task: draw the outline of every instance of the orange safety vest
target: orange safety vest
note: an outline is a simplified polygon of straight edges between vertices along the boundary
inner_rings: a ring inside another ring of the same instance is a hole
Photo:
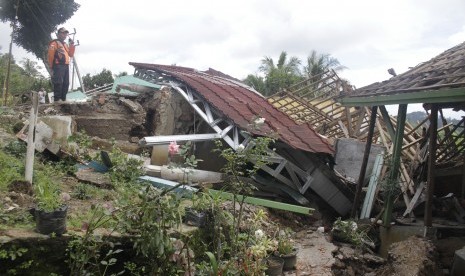
[[[48,53],[48,63],[51,69],[52,67],[53,69],[53,65],[58,64],[69,64],[70,60],[70,57],[73,57],[75,51],[75,47],[73,43],[69,47],[66,43],[59,41],[61,40],[54,39],[56,40],[52,40],[49,44]]]

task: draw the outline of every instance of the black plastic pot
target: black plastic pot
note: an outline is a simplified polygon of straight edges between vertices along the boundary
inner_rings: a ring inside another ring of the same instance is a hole
[[[266,258],[266,264],[267,268],[265,271],[265,275],[272,276],[281,276],[282,274],[283,269],[284,261],[282,258],[275,256],[268,256],[270,257]]]
[[[198,227],[204,227],[206,222],[206,218],[207,214],[204,212],[199,212],[191,208],[185,208],[185,213],[184,222],[190,225],[192,225]]]
[[[279,255],[284,261],[283,270],[286,271],[295,269],[297,261],[297,249],[294,248],[292,252],[288,254]]]
[[[47,235],[53,233],[57,235],[61,235],[66,232],[66,219],[68,207],[69,206],[65,205],[56,210],[50,212],[46,212],[42,210],[34,209],[34,215],[36,222],[36,228],[39,233]]]

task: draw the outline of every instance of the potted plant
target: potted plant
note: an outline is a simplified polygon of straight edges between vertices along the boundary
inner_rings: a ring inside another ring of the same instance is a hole
[[[212,205],[211,201],[212,199],[210,195],[206,193],[202,193],[198,194],[194,194],[192,198],[192,206],[185,207],[185,213],[183,217],[184,222],[191,225],[202,228],[207,224],[208,220],[212,218],[211,213],[211,205]]]
[[[34,186],[36,206],[33,210],[33,215],[36,221],[36,228],[39,233],[47,235],[53,233],[60,235],[66,232],[66,218],[68,206],[64,203],[67,198],[66,194],[62,195],[57,184],[50,177],[44,176],[40,176]]]
[[[273,256],[268,256],[265,260],[266,269],[265,271],[265,275],[272,276],[282,275],[283,268],[284,262],[283,258],[277,257],[279,256],[275,256],[271,255]]]
[[[286,270],[291,270],[295,268],[297,261],[297,250],[294,245],[294,241],[291,238],[290,231],[288,230],[280,230],[278,233],[278,243],[276,253],[274,254],[280,257],[284,260],[283,270],[288,271]]]

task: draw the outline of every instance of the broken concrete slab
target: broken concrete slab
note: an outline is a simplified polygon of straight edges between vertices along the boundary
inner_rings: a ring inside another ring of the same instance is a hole
[[[297,264],[297,271],[295,275],[333,275],[331,267],[336,262],[332,252],[339,248],[329,241],[328,240],[326,235],[317,231],[313,231],[307,232],[305,231],[296,235],[304,237],[305,242],[298,245]],[[308,274],[304,274],[304,272],[310,273]],[[289,276],[293,274],[285,274]]]
[[[44,116],[39,118],[39,120],[43,122],[49,126],[51,128],[52,128],[54,133],[52,138],[59,141],[63,143],[66,143],[68,138],[75,132],[76,128],[75,122],[71,116]]]
[[[119,98],[119,99],[123,105],[124,105],[130,109],[133,113],[140,113],[144,112],[144,108],[138,103],[130,100],[123,97]]]
[[[110,189],[113,188],[109,175],[96,172],[90,169],[85,169],[83,170],[79,170],[76,174],[76,178],[80,181],[82,182],[91,184],[100,188]]]

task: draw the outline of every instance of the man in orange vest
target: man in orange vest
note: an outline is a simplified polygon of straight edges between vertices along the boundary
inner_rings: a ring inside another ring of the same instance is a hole
[[[75,46],[73,41],[69,38],[69,47],[65,41],[65,40],[69,33],[70,32],[63,27],[58,29],[56,34],[58,38],[53,40],[49,43],[48,52],[48,63],[52,71],[52,77],[54,97],[54,101],[66,101],[66,96],[68,91],[69,85],[69,69],[70,57],[73,57],[75,50]]]

